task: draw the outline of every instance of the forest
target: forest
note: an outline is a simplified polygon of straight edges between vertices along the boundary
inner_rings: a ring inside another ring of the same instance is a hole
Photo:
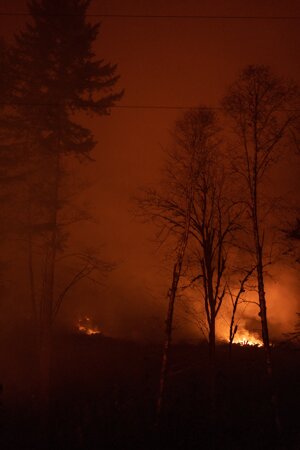
[[[98,13],[100,2],[88,0],[15,0],[13,12],[0,10],[0,18],[5,20],[0,37],[0,237],[1,243],[0,266],[1,295],[0,326],[0,445],[3,450],[116,449],[183,450],[196,449],[300,449],[300,366],[299,362],[300,328],[299,278],[300,246],[299,175],[300,153],[300,93],[297,70],[279,69],[248,39],[258,62],[245,55],[237,60],[233,70],[216,73],[208,94],[200,70],[199,87],[189,98],[189,79],[181,79],[183,63],[173,72],[172,61],[165,58],[177,48],[171,39],[185,39],[178,20],[199,25],[204,21],[245,21],[266,21],[270,30],[272,21],[292,29],[300,14],[278,16],[263,12],[241,15],[172,13]],[[163,100],[167,86],[160,88],[161,101],[156,100],[155,86],[163,85],[163,68],[149,73],[148,100],[141,96],[148,84],[130,80],[132,56],[136,51],[139,70],[153,57],[148,47],[161,39],[161,48],[154,47],[159,67],[168,66],[181,90],[175,94],[169,79],[172,104]],[[110,24],[112,43],[108,54],[103,41]],[[129,32],[126,39],[116,32],[112,21]],[[296,27],[290,38],[296,43],[300,33]],[[131,40],[130,33],[141,32],[141,40]],[[269,28],[257,25],[258,35]],[[209,63],[213,48],[204,55]],[[195,50],[186,48],[187,57]],[[153,32],[159,40],[151,42]],[[145,22],[142,32],[137,24]],[[121,8],[121,1],[112,2]]]

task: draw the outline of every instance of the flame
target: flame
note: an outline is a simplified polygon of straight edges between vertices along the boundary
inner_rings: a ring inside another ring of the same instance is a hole
[[[263,343],[261,339],[260,339],[250,332],[246,330],[242,330],[237,332],[233,342],[236,344],[243,346],[253,346],[262,347]]]
[[[91,318],[87,316],[85,316],[85,317],[78,320],[77,328],[80,333],[85,334],[91,336],[89,335],[101,334],[99,327],[93,324]]]

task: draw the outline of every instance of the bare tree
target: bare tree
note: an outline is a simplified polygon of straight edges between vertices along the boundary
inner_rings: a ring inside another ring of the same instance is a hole
[[[162,361],[158,395],[156,413],[156,423],[157,425],[160,417],[168,365],[169,353],[171,342],[175,300],[180,279],[182,272],[182,267],[188,243],[190,231],[192,207],[193,203],[195,175],[194,172],[194,168],[196,153],[196,142],[193,146],[190,157],[190,161],[188,165],[189,173],[188,183],[186,187],[186,196],[184,208],[184,217],[183,228],[178,239],[175,262],[173,267],[172,282],[171,286],[168,292],[168,309],[166,321],[166,326],[165,341]]]
[[[205,308],[211,365],[212,409],[214,411],[215,387],[215,365],[216,319],[225,295],[225,274],[231,236],[236,226],[238,213],[234,207],[234,203],[226,197],[226,177],[222,166],[224,162],[220,153],[221,149],[216,115],[211,110],[204,108],[187,111],[176,124],[174,134],[174,145],[168,153],[161,190],[148,190],[138,204],[144,213],[157,221],[160,226],[160,236],[162,240],[169,239],[176,249],[172,283],[168,296],[169,305],[166,323],[166,335],[160,382],[157,411],[160,412],[168,363],[168,354],[171,340],[174,305],[183,267],[190,272],[191,284],[198,283]]]
[[[60,310],[65,297],[75,288],[77,284],[83,280],[87,280],[101,286],[103,285],[103,277],[114,269],[115,265],[104,260],[100,257],[95,249],[89,249],[85,251],[72,254],[65,254],[56,260],[56,265],[60,262],[68,260],[69,264],[71,263],[71,270],[72,274],[70,275],[68,280],[63,283],[60,290],[59,289],[53,304],[53,314],[52,321],[54,321]]]
[[[235,246],[234,237],[239,225],[242,208],[231,199],[231,189],[226,171],[226,165],[224,156],[220,150],[220,143],[216,139],[212,146],[208,146],[205,150],[206,154],[203,164],[197,178],[194,199],[192,221],[192,233],[189,250],[192,284],[197,286],[201,300],[204,304],[205,315],[208,332],[208,339],[210,362],[211,409],[210,409],[212,425],[214,429],[216,417],[216,321],[226,295],[227,279],[228,274],[231,270],[231,259]]]
[[[232,123],[232,128],[239,155],[236,165],[236,173],[240,176],[241,190],[245,187],[244,200],[252,230],[252,242],[250,249],[254,255],[254,263],[256,267],[257,283],[263,344],[264,344],[267,374],[272,385],[272,371],[271,352],[268,327],[267,310],[264,282],[265,275],[264,268],[266,257],[265,232],[265,212],[262,205],[264,200],[262,186],[268,172],[281,155],[287,142],[288,135],[292,135],[293,128],[299,117],[299,112],[294,109],[293,103],[299,91],[293,84],[273,75],[268,66],[247,66],[241,73],[237,81],[232,85],[223,101],[223,106]],[[272,399],[276,418],[277,428],[280,429],[280,425],[275,396],[272,394]]]
[[[234,293],[229,283],[228,282],[227,291],[232,305],[232,309],[230,322],[229,327],[229,357],[231,360],[232,350],[232,345],[236,334],[238,330],[238,324],[236,320],[236,316],[238,307],[241,303],[246,301],[242,296],[247,290],[246,284],[254,271],[255,271],[256,267],[253,267],[245,273],[243,278],[239,281],[239,285],[238,290]]]

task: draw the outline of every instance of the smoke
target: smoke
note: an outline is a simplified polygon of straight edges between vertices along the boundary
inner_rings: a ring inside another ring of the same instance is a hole
[[[270,326],[270,335],[278,338],[282,337],[282,333],[292,332],[297,318],[296,314],[300,308],[300,299],[299,292],[300,288],[299,277],[299,271],[291,269],[285,269],[282,267],[278,266],[271,281],[268,281],[266,288],[267,299],[269,299],[269,306],[268,315]]]
[[[296,269],[286,267],[281,265],[273,266],[272,274],[267,275],[265,281],[265,288],[267,307],[267,312],[270,340],[275,341],[284,339],[286,333],[293,331],[297,318],[297,312],[299,312],[300,306],[299,290],[300,286],[298,272]],[[261,323],[259,314],[258,297],[257,292],[248,292],[244,298],[247,302],[239,304],[236,315],[236,321],[239,333],[246,332],[251,334],[256,338],[261,338]],[[218,319],[217,328],[218,336],[222,339],[228,340],[229,332],[229,326],[231,317],[232,309],[229,299],[226,299]]]

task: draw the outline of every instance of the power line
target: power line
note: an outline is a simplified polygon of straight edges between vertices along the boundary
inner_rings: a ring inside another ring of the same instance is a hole
[[[184,105],[149,105],[145,104],[141,105],[133,104],[124,104],[122,105],[112,105],[106,108],[109,109],[126,109],[139,110],[143,109],[148,110],[179,110],[198,109],[202,109],[221,110],[221,107],[212,107]],[[63,105],[59,103],[54,103],[20,102],[0,102],[0,106],[17,106],[21,107],[25,106],[48,107],[57,107]],[[77,107],[86,106],[90,106],[87,104],[72,104],[66,103],[66,106],[73,106]],[[95,109],[95,104],[91,106]],[[99,108],[103,108],[103,106],[99,106]]]
[[[178,15],[173,15],[165,14],[167,15],[155,14],[148,15],[142,14],[108,14],[92,13],[88,13],[84,15],[87,17],[112,18],[110,19],[150,19],[193,20],[300,20],[300,16],[288,16],[260,15],[247,16],[245,15]],[[30,12],[0,12],[0,16],[31,16]],[[79,14],[56,13],[54,14],[44,14],[35,14],[35,16],[45,17],[66,16],[79,16]]]
[[[191,110],[193,109],[221,111],[225,109],[219,106],[207,106],[185,105],[151,105],[143,104],[139,105],[133,104],[124,104],[122,105],[112,105],[107,107],[99,106],[100,109],[114,109],[137,110]],[[78,107],[91,106],[87,104],[80,105],[80,104],[67,103],[65,104],[55,103],[44,103],[22,102],[0,102],[0,106],[17,106],[21,107],[25,106],[38,107],[56,107],[64,105],[67,106]],[[300,109],[296,108],[297,109],[278,109],[277,112],[300,112]],[[98,107],[94,105],[91,105],[92,109]]]
[[[194,106],[174,105],[115,105],[111,107],[117,109],[134,109],[139,110],[143,109],[148,110],[180,110],[197,109],[201,109],[220,110],[223,108],[219,107],[204,107]]]

